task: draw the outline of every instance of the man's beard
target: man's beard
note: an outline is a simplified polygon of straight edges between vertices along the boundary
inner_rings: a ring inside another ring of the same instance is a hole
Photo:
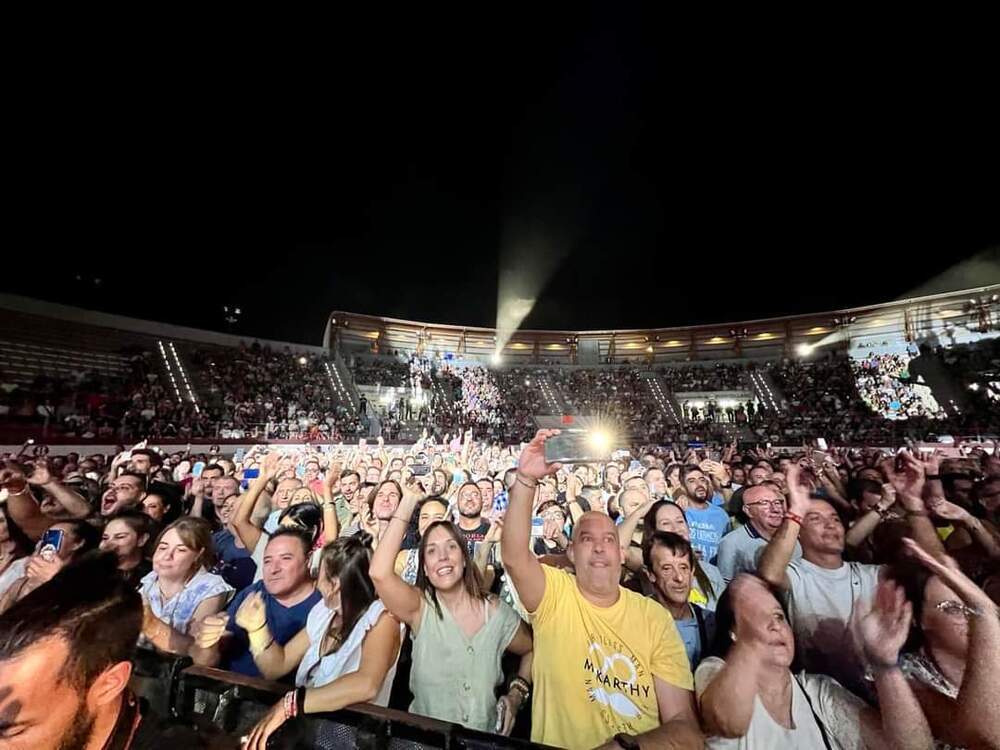
[[[94,716],[89,712],[81,701],[78,709],[75,714],[73,722],[63,735],[58,746],[57,750],[84,750],[90,741],[93,732]]]
[[[462,517],[471,519],[480,518],[481,516],[481,510],[474,512],[470,512],[459,509],[459,512]]]

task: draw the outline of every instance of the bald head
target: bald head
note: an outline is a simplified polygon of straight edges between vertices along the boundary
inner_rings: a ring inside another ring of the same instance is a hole
[[[617,534],[617,528],[613,520],[607,515],[598,511],[590,511],[582,514],[573,529],[573,536],[572,541],[577,543],[581,534],[585,533],[592,534],[597,534],[609,528]]]
[[[637,489],[629,489],[622,493],[620,497],[620,507],[623,515],[628,516],[633,513],[645,503],[648,497],[647,494]]]

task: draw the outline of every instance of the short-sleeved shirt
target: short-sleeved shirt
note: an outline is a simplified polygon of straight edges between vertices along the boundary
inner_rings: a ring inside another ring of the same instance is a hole
[[[482,543],[490,529],[491,525],[488,521],[483,520],[477,528],[473,530],[460,529],[465,539],[470,556],[474,558],[478,545]]]
[[[861,735],[861,716],[865,703],[843,687],[835,680],[826,676],[801,673],[792,677],[792,728],[785,728],[773,719],[759,698],[755,694],[750,724],[746,734],[738,738],[706,737],[706,747],[712,750],[770,750],[777,748],[796,750],[817,750],[825,747],[821,722],[833,750],[865,750],[865,744]],[[707,657],[695,671],[696,690],[699,701],[707,688],[725,666],[725,661],[716,657]]]
[[[598,607],[587,601],[579,590],[575,577],[564,571],[544,565],[545,593],[536,611],[529,614],[534,630],[532,741],[562,747],[597,747],[618,733],[641,734],[660,725],[654,676],[678,688],[692,690],[693,681],[684,645],[669,613],[658,603],[620,587],[618,601],[610,607]]]
[[[731,531],[724,536],[719,546],[717,564],[727,586],[740,572],[757,573],[758,551],[767,546],[768,540],[762,537],[751,523],[747,523]],[[796,541],[792,559],[796,560],[801,558],[802,554],[801,545]]]
[[[695,669],[712,642],[715,630],[715,616],[714,612],[693,605],[689,605],[692,611],[692,616],[681,620],[674,620],[676,626],[685,648],[691,668]]]
[[[845,561],[838,569],[832,570],[820,567],[804,559],[791,561],[787,569],[790,586],[787,596],[788,612],[796,643],[796,662],[808,672],[831,675],[852,690],[864,689],[864,670],[856,657],[857,649],[853,644],[849,622],[857,602],[871,602],[877,590],[880,566]]]
[[[690,531],[690,542],[693,549],[700,554],[702,560],[714,562],[722,539],[730,525],[730,519],[727,513],[721,507],[714,505],[709,505],[703,509],[689,508],[684,511]]]
[[[175,630],[183,634],[188,634],[191,620],[196,609],[203,601],[220,594],[233,592],[233,587],[228,584],[219,576],[201,568],[185,586],[182,590],[168,600],[163,600],[158,583],[158,574],[154,571],[143,578],[139,590],[144,599],[148,602],[154,615]]]
[[[238,591],[241,591],[254,582],[257,566],[250,551],[243,547],[237,546],[234,534],[227,527],[213,533],[213,543],[220,563],[212,571],[219,575]]]
[[[249,650],[249,641],[246,631],[235,623],[236,613],[243,602],[251,593],[260,592],[264,603],[268,629],[275,642],[283,646],[305,627],[306,620],[311,610],[321,599],[319,592],[314,590],[305,600],[291,607],[286,607],[267,591],[262,582],[258,582],[240,592],[227,607],[229,618],[226,628],[231,637],[232,642],[228,645],[220,668],[230,671],[254,677],[261,677],[260,673]]]

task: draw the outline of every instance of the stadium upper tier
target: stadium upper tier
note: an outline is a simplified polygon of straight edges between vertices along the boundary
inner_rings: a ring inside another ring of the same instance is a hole
[[[741,358],[772,359],[809,352],[821,346],[824,350],[899,346],[908,340],[946,346],[971,342],[1000,325],[1000,286],[996,285],[855,308],[801,315],[696,326],[594,331],[518,330],[507,342],[497,342],[495,329],[417,322],[337,311],[330,315],[323,345],[354,353],[383,353],[452,354],[458,358],[488,362],[498,355],[500,362],[514,364],[565,364],[598,365],[610,362],[660,362]]]

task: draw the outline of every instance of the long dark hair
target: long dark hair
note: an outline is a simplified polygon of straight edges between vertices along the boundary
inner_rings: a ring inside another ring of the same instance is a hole
[[[322,528],[322,509],[316,502],[304,502],[296,505],[288,506],[279,516],[279,526],[286,518],[290,518],[295,522],[296,526],[305,530],[310,534],[314,543],[318,537]]]
[[[363,531],[353,536],[340,538],[324,546],[321,553],[321,568],[329,579],[337,579],[340,584],[341,610],[341,624],[339,634],[334,636],[334,651],[339,649],[344,639],[348,637],[359,619],[377,597],[376,591],[369,574],[369,568],[372,555],[372,536]]]
[[[660,509],[666,506],[676,507],[687,526],[687,520],[684,511],[678,504],[670,500],[660,499],[653,504],[643,519],[643,527],[642,548],[646,548],[652,536],[656,531],[656,518]],[[702,591],[710,601],[714,598],[716,594],[709,578],[702,567],[697,555],[692,554],[691,558],[694,577]]]
[[[426,576],[425,559],[427,541],[432,531],[439,527],[445,528],[451,537],[456,541],[461,552],[464,565],[462,585],[467,593],[474,599],[486,600],[488,595],[483,577],[469,554],[468,547],[464,536],[455,524],[449,520],[440,520],[432,523],[426,530],[420,541],[419,552],[419,561],[416,582],[416,587],[422,591],[425,595],[429,595],[439,618],[443,618],[443,614],[436,594],[436,590]]]

